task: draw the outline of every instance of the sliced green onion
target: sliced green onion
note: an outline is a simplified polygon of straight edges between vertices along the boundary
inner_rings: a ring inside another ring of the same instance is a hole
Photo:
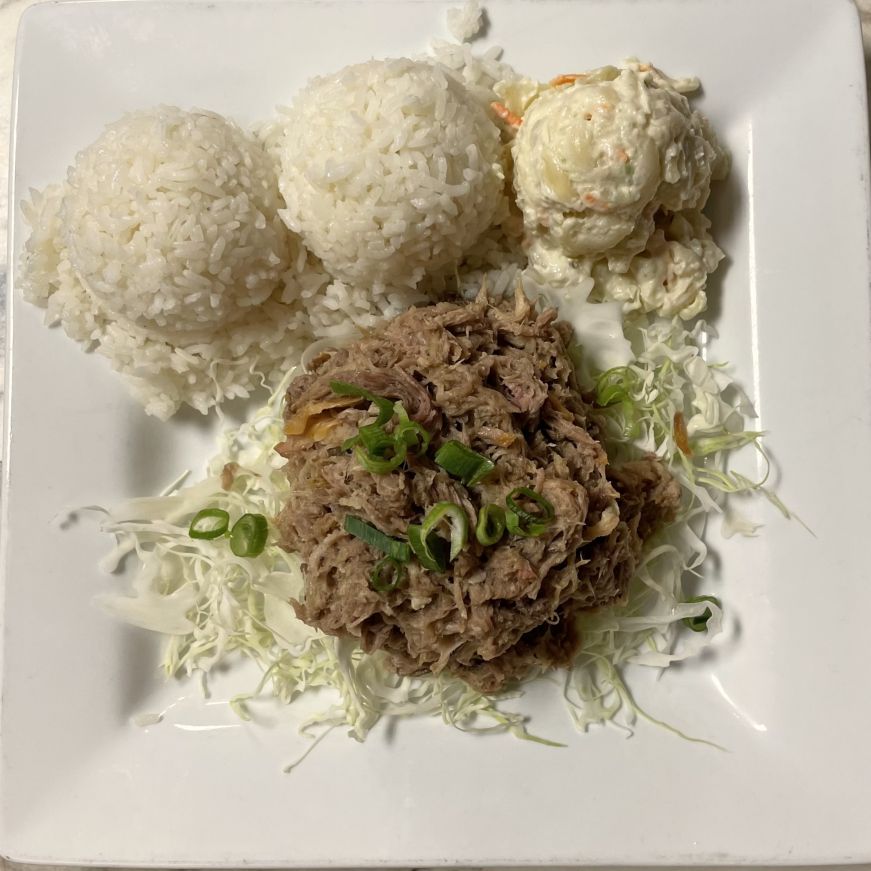
[[[265,516],[261,514],[245,513],[237,520],[230,533],[230,548],[234,555],[241,557],[255,557],[261,554],[265,547],[268,531],[268,524]]]
[[[371,588],[377,592],[383,594],[391,592],[399,587],[406,577],[406,567],[396,559],[390,556],[384,556],[373,568],[369,582]]]
[[[404,441],[396,439],[392,441],[393,455],[384,457],[374,456],[366,452],[359,444],[354,449],[355,456],[362,467],[374,474],[383,475],[395,470],[405,461],[407,453],[407,447]]]
[[[537,537],[543,534],[552,523],[555,516],[554,508],[551,502],[531,488],[527,487],[519,487],[512,490],[506,498],[507,511],[506,516],[506,526],[511,534],[526,537]],[[530,503],[534,504],[536,510],[532,511],[526,506]]]
[[[468,541],[469,523],[465,511],[454,503],[445,501],[437,503],[428,512],[420,526],[409,526],[407,532],[411,547],[423,566],[433,571],[444,571],[449,563],[457,557]],[[446,521],[450,529],[450,545],[437,533],[438,527]]]
[[[475,530],[477,541],[483,546],[491,546],[496,544],[504,535],[506,524],[505,511],[499,506],[491,503],[483,506],[479,511]]]
[[[431,536],[429,540],[425,541],[422,534],[422,527],[418,525],[408,525],[406,532],[411,549],[423,567],[431,571],[440,572],[446,571],[449,561],[450,546],[446,540],[438,536]]]
[[[708,622],[712,615],[710,608],[706,608],[700,615],[689,617],[685,617],[682,622],[695,632],[701,632],[706,630]],[[691,597],[686,600],[687,603],[710,602],[721,608],[722,606],[720,601],[717,597],[703,595],[705,596],[699,596]]]
[[[528,487],[516,487],[506,496],[506,504],[509,509],[522,519],[529,521],[539,521],[552,520],[555,515],[552,503],[536,491]],[[535,510],[531,511],[523,506],[522,500],[528,500],[532,502]]]
[[[449,561],[454,561],[468,541],[469,523],[466,513],[460,506],[452,502],[443,501],[435,504],[426,515],[421,526],[424,540],[428,540],[445,519],[450,527],[450,546]]]
[[[358,397],[367,400],[378,408],[378,415],[375,423],[379,426],[383,426],[392,419],[394,412],[394,403],[390,400],[376,395],[364,389],[350,383],[339,381],[330,381],[330,387],[333,393],[340,396]]]
[[[444,469],[452,476],[459,479],[467,486],[473,486],[481,482],[492,472],[495,467],[494,463],[486,457],[474,451],[458,441],[452,440],[446,442],[440,447],[435,456],[435,463]]]
[[[401,402],[394,403],[344,382],[331,382],[331,389],[340,395],[360,396],[376,404],[380,411],[375,423],[360,427],[356,435],[346,440],[342,446],[343,450],[354,450],[356,458],[362,467],[375,474],[386,474],[395,470],[405,461],[409,453],[416,456],[425,454],[429,446],[431,434],[417,422],[411,420]],[[393,433],[388,433],[384,426],[393,418],[394,414],[400,418]]]
[[[414,456],[422,456],[426,454],[431,440],[431,433],[420,424],[415,421],[410,421],[398,425],[395,432],[396,438],[404,442],[406,446],[408,453]]]
[[[395,436],[405,442],[409,454],[413,456],[422,456],[426,454],[431,440],[432,434],[417,422],[411,420],[405,408],[401,402],[395,402],[394,411],[399,420],[395,430]]]
[[[222,509],[208,508],[200,511],[193,517],[189,529],[189,536],[194,539],[202,539],[211,540],[225,535],[229,526],[229,513]]]
[[[397,539],[392,538],[360,518],[352,515],[346,515],[343,526],[346,532],[360,539],[370,546],[382,552],[401,563],[408,562],[411,555],[408,543]]]
[[[411,548],[423,567],[433,572],[445,572],[449,564],[457,558],[469,539],[469,519],[461,507],[452,502],[437,502],[427,513],[419,527],[411,524],[406,531]],[[450,544],[437,533],[438,527],[445,522],[449,524],[451,537]]]
[[[342,446],[343,450],[353,449],[356,457],[362,467],[375,474],[386,474],[396,469],[405,461],[407,452],[407,443],[396,436],[387,433],[383,426],[376,424],[371,424],[360,428],[357,435],[345,441]]]
[[[395,438],[387,432],[382,426],[375,424],[360,427],[357,438],[358,443],[370,456],[378,458],[389,458],[395,451]]]

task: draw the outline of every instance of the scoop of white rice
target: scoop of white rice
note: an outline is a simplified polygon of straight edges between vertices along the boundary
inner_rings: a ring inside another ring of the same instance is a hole
[[[23,258],[22,287],[24,298],[46,308],[49,323],[60,324],[68,335],[107,357],[148,412],[166,420],[185,402],[203,413],[223,400],[246,395],[261,384],[279,378],[312,339],[308,302],[320,298],[329,280],[276,215],[280,199],[273,163],[259,142],[219,115],[163,107],[123,118],[78,156],[66,182],[36,193],[21,207],[32,229]]]
[[[109,126],[94,143],[79,154],[70,172],[60,215],[73,272],[105,312],[163,335],[186,331],[208,331],[238,320],[273,294],[288,266],[287,232],[277,215],[280,201],[274,168],[262,146],[228,119],[214,113],[163,107],[134,113]]]
[[[484,109],[446,69],[431,63],[400,59],[369,62],[349,67],[332,76],[313,80],[287,111],[277,148],[281,161],[280,188],[287,204],[282,216],[333,276],[352,285],[414,288],[426,272],[450,267],[458,262],[491,223],[503,200],[504,175],[499,131]]]

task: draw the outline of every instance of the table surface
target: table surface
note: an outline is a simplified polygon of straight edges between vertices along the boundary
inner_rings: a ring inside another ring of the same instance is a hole
[[[8,218],[13,206],[8,201],[8,170],[11,85],[15,38],[19,18],[24,9],[33,4],[36,0],[0,0],[0,240],[6,237]],[[7,260],[7,251],[5,243],[0,250],[0,420],[2,415],[5,382],[4,375],[4,359],[6,328]],[[871,0],[856,0],[862,24],[866,63],[866,80],[871,87]],[[21,871],[33,867],[5,861],[0,856],[0,871]],[[855,871],[871,871],[871,865],[853,866],[824,866],[830,870],[837,868]],[[805,871],[815,871],[812,867]]]

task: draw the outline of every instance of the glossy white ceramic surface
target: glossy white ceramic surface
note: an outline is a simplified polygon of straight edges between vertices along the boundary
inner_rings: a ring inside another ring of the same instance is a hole
[[[868,287],[868,159],[863,70],[855,8],[844,0],[597,2],[508,0],[491,4],[488,43],[499,43],[515,68],[542,78],[638,55],[676,75],[697,74],[705,85],[700,104],[734,153],[734,172],[712,201],[715,235],[730,257],[713,284],[711,312],[720,334],[710,356],[729,361],[755,401],[776,462],[774,485],[814,534],[762,504],[746,508],[767,522],[759,539],[724,541],[713,523],[706,583],[728,604],[732,628],[711,655],[653,681],[649,672],[631,676],[638,701],[663,720],[727,748],[719,752],[642,722],[631,741],[612,728],[574,734],[555,686],[541,683],[522,702],[535,730],[568,745],[558,750],[503,737],[474,738],[429,721],[382,724],[362,746],[334,731],[291,776],[281,769],[307,747],[292,725],[297,715],[264,706],[256,724],[241,724],[223,702],[252,683],[242,669],[221,677],[207,702],[190,685],[161,682],[154,639],[106,619],[91,598],[112,583],[95,569],[108,544],[88,517],[60,525],[68,508],[155,491],[188,465],[200,469],[214,442],[215,421],[184,413],[167,425],[144,417],[101,358],[84,354],[13,292],[2,529],[4,579],[0,787],[0,851],[16,859],[46,862],[177,866],[312,865],[800,863],[871,860],[871,699],[866,642],[871,600],[867,553],[871,456],[871,347]],[[266,118],[311,76],[372,57],[419,53],[443,30],[445,4],[437,2],[304,2],[289,3],[88,3],[45,5],[26,12],[19,37],[15,99],[13,199],[62,176],[73,155],[122,112],[159,103],[213,108],[246,123]],[[142,729],[130,717],[148,711],[165,711],[163,723]],[[21,251],[26,231],[16,210],[10,264]]]

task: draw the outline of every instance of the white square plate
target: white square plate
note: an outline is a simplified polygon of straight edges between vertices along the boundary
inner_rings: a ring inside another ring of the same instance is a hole
[[[512,0],[491,5],[488,41],[502,45],[515,68],[541,78],[638,55],[677,75],[698,74],[705,85],[703,107],[734,153],[734,172],[712,203],[716,235],[730,257],[713,304],[720,336],[712,355],[730,360],[756,402],[780,471],[779,492],[815,533],[760,507],[768,527],[757,540],[722,540],[712,528],[709,572],[741,628],[700,663],[634,683],[639,701],[668,722],[727,747],[723,753],[643,723],[631,741],[612,728],[575,735],[552,685],[537,686],[524,702],[537,731],[568,744],[560,750],[500,737],[474,738],[429,721],[382,724],[362,746],[335,732],[290,776],[280,769],[306,745],[288,724],[242,725],[221,702],[229,691],[250,687],[250,675],[229,674],[210,704],[156,676],[156,645],[145,634],[113,623],[92,605],[92,596],[107,584],[94,567],[108,544],[90,522],[57,528],[66,508],[154,491],[191,460],[198,469],[210,452],[215,429],[192,414],[163,425],[144,417],[100,358],[83,353],[12,292],[3,534],[5,575],[0,849],[17,860],[63,863],[206,866],[309,866],[313,865],[798,863],[871,860],[871,686],[866,657],[871,595],[867,552],[871,465],[871,347],[868,288],[868,158],[863,70],[856,11],[846,0],[590,2]],[[267,117],[311,76],[371,57],[419,53],[443,27],[445,4],[305,0],[295,3],[75,3],[35,7],[23,17],[16,64],[13,202],[63,174],[74,153],[126,110],[162,103],[213,108],[246,123]],[[165,722],[145,730],[130,724],[131,714],[166,709]],[[9,263],[17,262],[27,232],[16,209]]]

